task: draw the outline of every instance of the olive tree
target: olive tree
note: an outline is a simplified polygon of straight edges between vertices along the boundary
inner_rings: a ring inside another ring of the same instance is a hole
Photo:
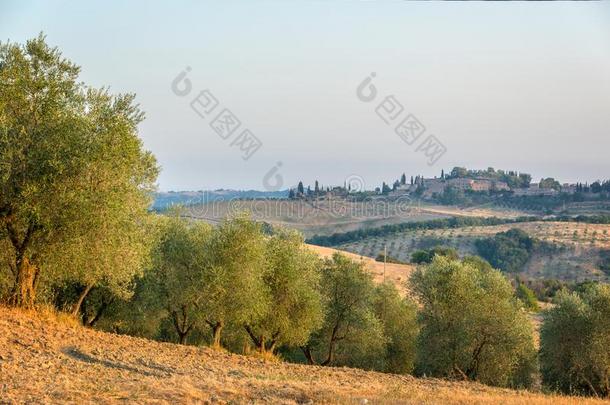
[[[394,284],[388,282],[381,284],[376,287],[373,299],[373,308],[376,316],[380,321],[383,327],[384,334],[387,340],[383,362],[379,370],[398,374],[408,374],[413,371],[416,353],[416,341],[418,333],[417,314],[417,308],[414,302],[406,297],[401,297],[398,290]]]
[[[610,287],[606,284],[593,284],[588,286],[581,292],[569,293],[565,290],[559,292],[554,302],[555,306],[544,313],[544,319],[541,331],[541,341],[540,358],[543,383],[551,389],[557,389],[565,393],[594,395],[608,398],[610,394]]]
[[[261,225],[249,219],[242,215],[225,221],[215,229],[209,242],[206,246],[207,251],[205,269],[203,273],[198,308],[212,332],[212,345],[218,348],[221,344],[221,336],[223,328],[228,324],[243,326],[245,324],[258,322],[266,313],[269,303],[269,289],[264,280],[266,265],[265,252],[265,239]]]
[[[208,255],[207,246],[211,238],[212,232],[211,226],[202,222],[194,222],[190,223],[178,217],[172,217],[167,219],[155,250],[153,262],[153,270],[146,275],[143,281],[145,288],[141,293],[141,297],[148,301],[149,312],[153,312],[161,306],[166,312],[166,316],[170,319],[180,343],[185,344],[189,335],[195,327],[200,326],[204,319],[201,310],[203,297],[204,277],[207,266]]]
[[[418,268],[411,278],[412,289],[421,305],[420,318],[421,331],[418,338],[417,373],[433,376],[464,379],[500,386],[526,386],[530,384],[536,364],[532,326],[520,303],[514,295],[510,284],[498,270],[491,270],[443,257],[436,257],[430,266]]]
[[[309,364],[334,365],[345,365],[372,368],[378,368],[383,361],[386,339],[383,332],[383,325],[375,315],[373,308],[374,287],[371,275],[365,269],[363,263],[353,261],[341,254],[335,253],[332,258],[326,260],[322,273],[321,285],[326,312],[322,328],[313,334],[308,344],[301,347]]]
[[[42,35],[24,44],[0,43],[0,218],[2,245],[7,247],[2,259],[5,263],[3,280],[9,279],[8,300],[15,305],[32,307],[41,286],[46,289],[54,283],[65,281],[79,282],[84,288],[73,309],[77,312],[82,300],[95,285],[103,284],[120,293],[125,293],[133,276],[140,272],[145,263],[147,244],[141,230],[158,170],[153,156],[144,150],[137,134],[137,126],[144,116],[134,103],[134,95],[111,95],[105,90],[92,89],[78,81],[79,67],[62,57],[59,51],[48,46]]]
[[[320,272],[321,262],[317,255],[304,245],[302,236],[298,232],[280,229],[266,240],[266,268],[264,278],[264,282],[267,288],[267,295],[268,305],[265,312],[258,319],[246,324],[245,328],[255,347],[262,352],[268,351],[272,353],[278,345],[301,346],[305,344],[313,330],[319,327],[323,316],[320,289]]]

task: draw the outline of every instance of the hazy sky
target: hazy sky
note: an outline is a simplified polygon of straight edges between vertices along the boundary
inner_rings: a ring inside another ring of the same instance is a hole
[[[23,41],[43,31],[49,42],[82,67],[82,80],[94,86],[109,86],[113,92],[135,92],[147,118],[139,130],[146,146],[156,155],[163,169],[159,181],[161,189],[263,188],[262,178],[279,160],[284,186],[318,179],[324,184],[340,184],[350,175],[361,176],[369,189],[402,174],[439,175],[440,169],[458,166],[514,169],[532,173],[535,179],[553,175],[564,181],[587,180],[610,177],[610,3],[448,3],[289,1],[152,2],[0,1],[0,40]],[[425,155],[403,141],[375,114],[375,108],[386,95],[392,95],[427,127],[425,135],[434,134],[448,150],[434,166],[428,166]],[[236,134],[224,141],[209,125],[212,118],[201,119],[188,103],[206,88],[220,101],[214,114],[228,107],[242,123]],[[262,147],[246,162],[232,140],[245,127],[262,141]],[[366,103],[356,97],[356,87],[373,71],[378,95],[374,102]],[[189,65],[192,93],[181,98],[170,90],[173,78]]]

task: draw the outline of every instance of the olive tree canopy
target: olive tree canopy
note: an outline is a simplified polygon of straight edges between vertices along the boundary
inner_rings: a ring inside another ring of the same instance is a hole
[[[36,298],[36,292],[57,282],[69,281],[80,283],[87,290],[102,283],[119,293],[126,294],[131,280],[141,269],[147,256],[147,242],[143,228],[158,169],[154,157],[143,149],[141,140],[137,137],[137,126],[144,116],[135,104],[133,95],[110,95],[106,89],[93,89],[78,81],[79,67],[64,58],[58,50],[48,46],[42,35],[23,44],[0,43],[0,212],[1,278],[6,289],[1,294],[15,305],[32,306]]]

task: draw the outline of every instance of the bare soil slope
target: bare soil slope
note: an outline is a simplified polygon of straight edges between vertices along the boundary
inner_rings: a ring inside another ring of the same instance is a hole
[[[0,307],[0,403],[122,403],[280,403],[284,404],[307,403],[440,403],[465,404],[478,403],[497,404],[544,404],[603,403],[598,401],[537,394],[492,388],[472,383],[461,383],[383,374],[344,368],[328,368],[269,362],[258,359],[214,351],[210,349],[156,342],[86,329],[66,321],[58,322],[56,316],[31,313]]]

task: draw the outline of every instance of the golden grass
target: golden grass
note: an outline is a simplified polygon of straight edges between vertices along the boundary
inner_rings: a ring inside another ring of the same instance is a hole
[[[352,404],[370,403],[391,404],[539,404],[559,405],[579,403],[602,404],[601,400],[578,398],[494,388],[474,383],[452,382],[429,378],[423,379],[351,369],[300,365],[243,356],[205,348],[164,343],[94,331],[77,326],[52,313],[24,311],[0,307],[0,403],[197,403]]]
[[[402,293],[407,293],[407,282],[412,273],[416,270],[416,266],[408,264],[398,264],[378,262],[372,258],[352,253],[331,248],[312,245],[306,245],[321,257],[326,258],[330,258],[334,253],[338,252],[357,262],[363,262],[365,267],[373,276],[374,281],[378,283],[385,281],[390,282],[395,284]]]

